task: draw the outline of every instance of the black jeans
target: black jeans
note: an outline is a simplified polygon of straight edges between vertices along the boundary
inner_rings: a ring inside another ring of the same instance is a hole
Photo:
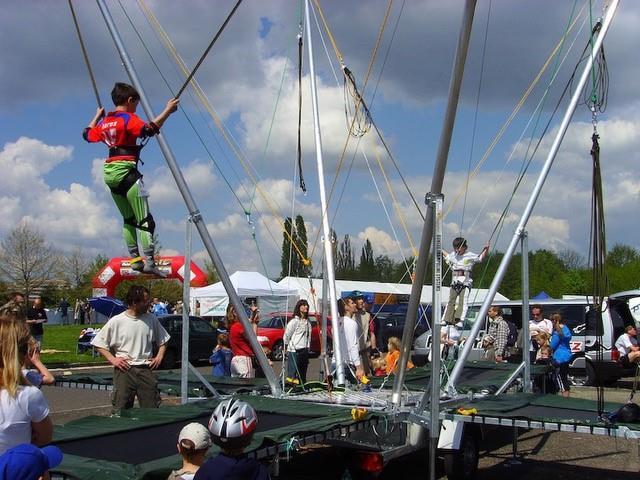
[[[309,351],[306,347],[302,349],[298,349],[294,352],[287,352],[288,358],[287,366],[288,370],[288,376],[292,378],[299,378],[302,383],[306,383],[306,377],[309,361]]]

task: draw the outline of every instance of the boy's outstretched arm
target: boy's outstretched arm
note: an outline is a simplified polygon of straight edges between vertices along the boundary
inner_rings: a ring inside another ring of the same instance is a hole
[[[163,124],[169,116],[177,110],[180,100],[173,98],[168,101],[165,108],[153,121],[153,122],[159,129]]]
[[[88,127],[91,128],[95,127],[100,119],[105,116],[105,109],[102,107],[98,107],[96,111],[96,113],[94,117],[89,124]]]

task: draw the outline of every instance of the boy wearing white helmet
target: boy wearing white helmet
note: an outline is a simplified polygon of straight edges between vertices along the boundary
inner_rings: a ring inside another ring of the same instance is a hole
[[[181,469],[172,471],[167,480],[192,480],[200,467],[204,462],[205,456],[212,444],[210,433],[205,426],[195,422],[186,425],[179,434],[177,448],[183,460]]]
[[[234,398],[230,398],[220,402],[213,412],[209,422],[209,430],[212,436],[213,442],[221,448],[221,453],[206,461],[196,473],[194,480],[266,480],[270,479],[267,468],[252,458],[246,456],[243,451],[250,443],[257,426],[257,413],[250,404]]]

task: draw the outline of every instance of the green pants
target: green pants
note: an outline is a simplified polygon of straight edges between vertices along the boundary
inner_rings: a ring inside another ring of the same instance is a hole
[[[141,408],[158,408],[160,404],[160,396],[157,385],[157,379],[152,369],[133,366],[125,372],[114,368],[114,380],[113,378],[114,391],[112,394],[112,403],[114,412],[124,409],[129,409],[133,407],[135,397],[137,396]]]
[[[111,195],[123,219],[123,237],[131,256],[138,256],[138,238],[145,254],[153,256],[154,252],[153,235],[155,224],[149,210],[147,196],[141,196],[140,187],[140,179],[134,183],[124,192],[116,193],[112,190]],[[110,189],[117,189],[130,172],[135,171],[136,165],[132,162],[117,162],[105,163],[103,169],[105,183]]]

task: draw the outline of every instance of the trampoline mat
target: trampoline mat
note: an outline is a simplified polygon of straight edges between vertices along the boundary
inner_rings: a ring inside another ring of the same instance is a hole
[[[66,454],[81,456],[102,460],[135,464],[143,463],[177,454],[176,446],[179,432],[188,423],[197,422],[206,426],[210,417],[210,412],[191,419],[157,425],[131,430],[85,438],[56,442],[57,446]],[[310,417],[258,412],[259,418],[257,433],[284,427],[304,421],[308,421]]]
[[[502,416],[513,418],[521,418],[539,421],[543,421],[573,424],[587,425],[591,423],[596,424],[600,424],[596,412],[584,410],[535,405],[529,405],[512,410]]]

